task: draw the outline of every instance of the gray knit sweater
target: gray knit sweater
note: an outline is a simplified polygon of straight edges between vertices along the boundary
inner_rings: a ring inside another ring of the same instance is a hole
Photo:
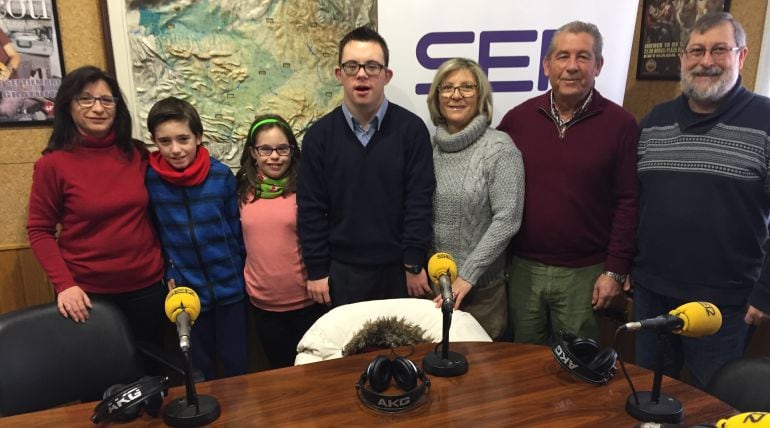
[[[433,139],[433,155],[437,186],[434,195],[434,235],[433,250],[450,253],[457,263],[459,276],[475,286],[482,287],[504,275],[505,250],[510,240],[519,229],[522,217],[524,196],[524,169],[521,155],[507,134],[489,127],[486,115],[478,115],[460,132],[451,135],[443,124],[439,126]]]

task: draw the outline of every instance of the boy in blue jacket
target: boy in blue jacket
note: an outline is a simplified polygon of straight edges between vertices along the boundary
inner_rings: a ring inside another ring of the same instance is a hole
[[[201,299],[201,312],[191,331],[191,351],[193,365],[202,371],[207,379],[214,379],[217,362],[222,368],[226,377],[246,373],[248,366],[245,284],[243,278],[244,250],[236,191],[236,181],[229,168],[212,157],[202,143],[203,128],[199,115],[193,106],[184,100],[170,97],[156,103],[149,112],[147,124],[157,151],[151,153],[146,183],[165,257],[166,280],[171,288],[177,285],[193,288]]]

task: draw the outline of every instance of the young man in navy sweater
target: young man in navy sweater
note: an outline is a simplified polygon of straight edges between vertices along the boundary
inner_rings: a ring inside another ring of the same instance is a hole
[[[310,127],[303,140],[297,195],[298,211],[298,231],[308,275],[308,293],[317,303],[337,305],[369,300],[425,295],[431,292],[424,270],[426,255],[432,236],[432,196],[435,186],[429,133],[423,121],[416,115],[385,99],[384,88],[394,74],[388,67],[388,48],[383,38],[374,30],[361,26],[343,37],[339,45],[339,64],[333,70],[344,91],[343,103]]]

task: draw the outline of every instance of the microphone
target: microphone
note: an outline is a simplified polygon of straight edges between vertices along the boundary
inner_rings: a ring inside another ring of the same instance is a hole
[[[716,425],[717,428],[729,428],[748,427],[757,428],[770,427],[770,412],[745,412],[718,421]]]
[[[428,261],[427,272],[433,283],[438,285],[442,299],[442,312],[443,316],[441,349],[440,353],[436,351],[427,353],[423,360],[423,368],[426,373],[443,377],[449,377],[461,375],[467,372],[468,366],[466,357],[458,353],[449,351],[449,333],[454,304],[454,299],[451,287],[452,283],[457,276],[457,267],[452,257],[446,253],[439,252],[433,255]]]
[[[199,315],[201,306],[199,298],[193,289],[186,287],[176,287],[169,292],[165,300],[165,312],[170,321],[176,323],[180,344],[180,348],[185,352],[189,350],[190,346],[190,328]]]
[[[635,331],[644,329],[665,330],[670,330],[677,334],[689,337],[698,337],[707,336],[718,332],[721,327],[722,321],[721,311],[714,305],[708,302],[690,302],[670,311],[668,315],[663,315],[653,318],[627,323],[620,326],[618,330]]]
[[[434,283],[439,286],[440,293],[443,300],[442,308],[452,309],[454,305],[454,299],[451,287],[452,283],[457,276],[457,267],[455,262],[451,256],[447,253],[440,252],[435,254],[429,259],[427,268],[429,276]]]

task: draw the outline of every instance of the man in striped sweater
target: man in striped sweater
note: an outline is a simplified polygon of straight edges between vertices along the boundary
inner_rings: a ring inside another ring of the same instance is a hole
[[[696,339],[670,335],[664,373],[676,378],[685,363],[698,386],[705,386],[715,371],[724,364],[742,355],[753,325],[766,321],[770,312],[770,273],[764,270],[765,251],[770,213],[770,99],[755,94],[742,87],[739,74],[747,54],[744,29],[727,13],[705,15],[696,23],[680,56],[682,96],[654,107],[640,123],[641,135],[638,147],[638,169],[641,187],[638,251],[632,271],[635,318],[640,319],[655,317],[691,300],[709,301],[720,308],[723,320],[721,331],[711,336]],[[656,331],[642,331],[636,337],[636,363],[649,368],[655,367]]]

